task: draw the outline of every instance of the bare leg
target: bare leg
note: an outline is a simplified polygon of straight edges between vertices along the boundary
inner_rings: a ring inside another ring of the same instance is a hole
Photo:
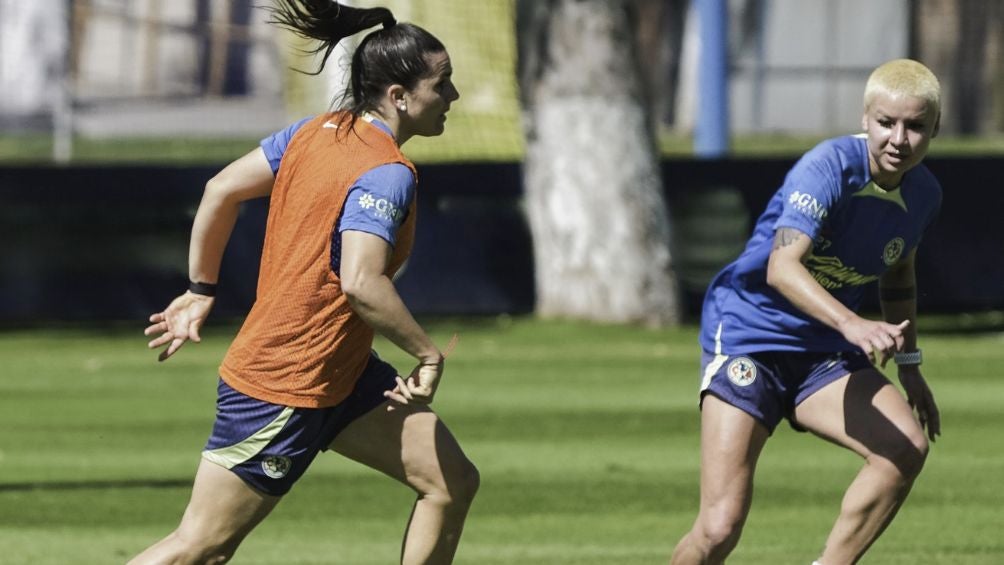
[[[232,472],[206,460],[202,460],[196,475],[191,498],[179,526],[173,532],[132,559],[129,565],[152,564],[219,564],[228,562],[243,539],[275,506],[282,498],[265,495],[251,488]]]
[[[809,397],[796,408],[796,419],[800,424],[819,436],[856,452],[864,458],[865,464],[845,493],[840,513],[829,535],[820,562],[825,565],[855,564],[892,520],[908,494],[924,463],[928,450],[927,440],[904,397],[876,369],[866,369],[852,374],[831,384]]]
[[[676,546],[671,559],[672,565],[707,564],[721,564],[738,543],[752,500],[752,484],[756,463],[769,434],[766,428],[751,416],[708,393],[704,398],[702,406],[701,461],[701,497],[699,514],[692,528]]]
[[[456,440],[434,412],[426,407],[412,405],[400,406],[385,403],[355,421],[338,435],[330,447],[343,455],[384,473],[411,487],[418,495],[407,528],[402,548],[401,562],[406,565],[451,563],[457,548],[467,513],[479,484],[478,471],[465,455]]]

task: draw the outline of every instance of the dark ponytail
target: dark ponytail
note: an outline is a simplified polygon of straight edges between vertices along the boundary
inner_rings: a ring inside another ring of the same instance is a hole
[[[316,71],[307,74],[316,75],[321,72],[337,43],[345,38],[380,24],[386,28],[397,24],[392,14],[387,8],[374,8],[364,9],[345,6],[331,0],[276,0],[276,6],[268,9],[273,16],[268,22],[286,28],[301,37],[321,41],[317,47],[306,52],[315,54],[324,52],[321,62]]]
[[[445,47],[436,37],[420,27],[407,23],[397,23],[390,11],[385,8],[354,8],[342,5],[332,0],[275,0],[276,6],[270,9],[272,16],[270,22],[289,29],[301,37],[321,41],[320,46],[307,52],[323,53],[321,64],[313,75],[321,72],[335,46],[340,40],[366,29],[382,24],[384,28],[370,33],[361,41],[352,57],[349,83],[338,104],[339,109],[348,111],[350,122],[353,126],[357,117],[366,111],[375,110],[385,89],[392,84],[399,84],[410,90],[416,86],[419,80],[433,74],[426,59],[427,54],[445,52]]]

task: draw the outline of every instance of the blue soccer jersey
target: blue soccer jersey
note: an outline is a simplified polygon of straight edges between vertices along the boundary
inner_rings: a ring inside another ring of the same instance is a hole
[[[847,136],[826,140],[805,154],[792,168],[762,214],[743,253],[716,276],[708,288],[703,307],[700,343],[706,351],[731,355],[761,351],[837,351],[855,349],[837,332],[797,308],[766,282],[767,265],[777,228],[795,228],[815,240],[805,266],[817,282],[848,308],[857,312],[865,285],[879,279],[885,271],[917,246],[923,233],[937,215],[942,194],[940,185],[923,163],[906,172],[898,189],[886,191],[871,181],[866,137]]]

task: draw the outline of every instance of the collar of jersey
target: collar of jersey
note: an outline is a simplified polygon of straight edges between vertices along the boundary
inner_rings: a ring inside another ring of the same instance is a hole
[[[907,211],[907,207],[902,196],[902,191],[898,186],[896,189],[888,190],[883,189],[877,185],[874,181],[870,181],[852,196],[857,197],[872,197],[893,203],[901,207],[903,211]]]
[[[394,139],[393,133],[389,127],[382,121],[371,113],[367,111],[362,114],[360,118],[367,122],[374,125],[383,131],[393,139]]]

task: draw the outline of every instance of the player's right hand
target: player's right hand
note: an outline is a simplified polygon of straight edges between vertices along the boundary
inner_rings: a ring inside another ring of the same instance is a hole
[[[903,332],[910,322],[906,320],[897,325],[884,322],[868,320],[857,317],[841,327],[841,333],[848,341],[861,349],[869,358],[873,364],[877,364],[884,368],[889,359],[893,357],[896,352],[901,351],[904,343],[904,337]]]
[[[150,349],[154,349],[167,345],[166,349],[162,350],[158,357],[158,361],[163,361],[170,357],[188,340],[200,343],[201,339],[199,332],[214,303],[214,298],[207,296],[187,292],[174,299],[164,311],[152,314],[149,318],[151,325],[145,329],[144,336],[157,336],[147,344]]]

